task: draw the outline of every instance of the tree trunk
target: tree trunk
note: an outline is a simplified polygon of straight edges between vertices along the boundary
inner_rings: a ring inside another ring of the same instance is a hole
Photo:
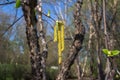
[[[39,44],[37,32],[36,25],[37,20],[35,14],[35,8],[37,5],[37,0],[23,0],[22,3],[22,7],[24,15],[24,17],[26,21],[27,24],[26,29],[26,33],[29,49],[30,53],[30,57],[32,72],[32,80],[42,80],[43,74],[42,76],[43,70],[43,68],[41,62],[42,58],[41,57],[40,50],[40,46]]]
[[[76,10],[74,14],[75,29],[75,35],[73,44],[70,50],[69,56],[68,57],[64,62],[61,67],[61,69],[56,79],[57,80],[66,80],[67,71],[69,70],[74,61],[78,55],[78,53],[82,47],[82,43],[84,38],[85,30],[85,29],[81,22],[81,16],[80,11],[81,13],[81,8],[83,1],[82,0],[78,0],[76,4],[76,9],[75,7]]]
[[[93,64],[95,64],[94,53],[94,52],[95,51],[91,50],[93,46],[92,42],[94,42],[93,39],[94,35],[95,37],[95,32],[94,25],[92,23],[93,13],[92,15],[93,11],[92,13],[92,7],[91,2],[92,1],[88,0],[88,7],[91,12],[89,22],[88,21],[89,29],[89,34],[88,47],[88,54],[90,57],[90,75],[94,75],[93,74],[95,70],[94,66],[95,67]]]
[[[39,43],[42,43],[40,44],[41,48],[41,52],[42,56],[41,55],[42,58],[42,62],[41,60],[42,64],[41,62],[43,69],[43,74],[42,72],[43,76],[43,80],[47,80],[46,73],[46,60],[48,52],[47,45],[45,37],[45,34],[42,20],[42,1],[40,0],[38,0],[38,4],[36,8],[36,9],[38,12],[38,19],[37,28],[39,39]]]
[[[103,16],[101,11],[101,15],[99,9],[99,4],[98,0],[95,0],[94,4],[94,8],[93,6],[92,9],[93,11],[92,12],[94,21],[95,31],[96,36],[95,34],[96,42],[96,47],[97,59],[97,63],[98,71],[97,69],[98,73],[98,79],[100,80],[104,80],[104,73],[103,69],[102,60],[101,47],[101,34],[100,36],[101,28],[101,23]],[[92,1],[91,2],[92,4]],[[102,3],[101,2],[101,4],[102,4]]]
[[[79,63],[79,59],[80,61],[79,56],[80,55],[78,55],[75,61],[76,61],[76,67],[78,80],[81,80],[81,74],[82,72],[81,67]]]
[[[98,73],[98,79],[100,80],[104,80],[104,73],[103,69],[102,60],[101,52],[100,49],[101,51],[100,46],[100,42],[102,41],[97,39],[96,46],[97,44],[96,49],[97,53],[96,51],[97,55],[97,61]]]
[[[104,27],[105,41],[105,48],[108,49],[108,37],[106,23],[106,1],[103,0],[103,17],[104,23]],[[109,80],[108,79],[110,75],[109,76],[111,69],[111,65],[110,58],[108,56],[107,58],[105,72],[106,76],[105,74],[105,80]]]
[[[115,73],[117,66],[117,65],[115,61],[115,57],[107,57],[107,60],[105,70],[105,80],[113,80],[114,78]],[[106,49],[112,50],[113,48],[113,44],[114,44],[112,40],[112,43],[109,41],[113,39],[110,39],[111,33],[109,36],[108,34],[109,32],[106,32],[110,29],[106,24],[106,1],[103,0],[103,11],[104,23],[104,27],[105,41],[105,45]],[[114,0],[113,4],[114,2],[113,6],[114,8],[112,18],[113,16],[112,21],[112,23],[111,21],[110,28],[112,26],[113,31],[112,29],[110,32],[114,32],[114,30],[113,25],[114,27],[113,23],[114,25],[114,21],[116,13],[117,4],[118,0]]]
[[[88,56],[86,56],[84,60],[83,68],[82,71],[81,78],[83,78],[84,76],[86,66],[87,62],[87,60]],[[82,80],[83,79],[81,79],[81,80]]]

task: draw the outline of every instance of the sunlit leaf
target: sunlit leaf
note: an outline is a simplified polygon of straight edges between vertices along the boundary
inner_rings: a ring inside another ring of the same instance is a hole
[[[109,50],[107,49],[102,49],[103,53],[107,55],[108,55]]]
[[[48,10],[48,13],[47,15],[49,18],[50,14],[50,10]]]
[[[120,52],[119,50],[115,50],[111,51],[112,56],[118,55]]]
[[[21,1],[20,0],[16,0],[16,4],[15,7],[18,8],[20,7],[21,3]]]
[[[119,50],[116,50],[110,51],[107,49],[102,49],[103,53],[107,55],[109,57],[115,56],[119,54],[120,52]]]

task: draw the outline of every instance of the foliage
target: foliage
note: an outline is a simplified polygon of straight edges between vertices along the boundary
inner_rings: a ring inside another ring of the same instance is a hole
[[[48,12],[47,16],[50,17],[50,12],[52,11],[48,10]]]
[[[119,50],[113,50],[111,51],[107,49],[104,49],[102,50],[104,53],[105,54],[109,57],[115,56],[119,54],[120,52]]]
[[[25,77],[23,76],[27,74],[26,73],[30,71],[30,69],[29,71],[30,67],[26,65],[16,64],[0,64],[0,80],[21,80]]]
[[[20,0],[16,0],[16,4],[15,7],[18,8],[20,7],[21,3],[21,1]]]
[[[47,77],[48,79],[46,80],[55,80],[58,72],[58,70],[49,68],[47,68]]]

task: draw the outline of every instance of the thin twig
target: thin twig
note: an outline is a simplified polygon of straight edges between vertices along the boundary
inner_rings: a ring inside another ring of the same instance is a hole
[[[16,2],[14,1],[11,2],[1,3],[0,6],[6,5],[13,4]]]
[[[13,24],[16,24],[23,16],[23,15],[20,17],[9,26],[1,36],[2,38],[8,30],[13,26],[15,25]]]
[[[51,19],[55,22],[56,22],[56,20],[50,16],[48,16],[44,13],[42,11],[42,14]]]
[[[56,20],[50,16],[49,16],[43,12],[37,10],[37,8],[35,8],[38,12],[39,13],[43,14],[44,15],[49,18],[55,22],[56,22]]]

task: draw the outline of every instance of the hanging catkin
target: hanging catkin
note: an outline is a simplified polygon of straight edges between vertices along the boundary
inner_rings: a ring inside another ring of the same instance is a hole
[[[56,25],[54,27],[54,42],[58,41],[57,40],[57,35],[59,34],[57,34],[58,22],[56,20]]]
[[[61,29],[61,49],[63,52],[64,48],[64,24],[62,22]]]
[[[62,57],[61,46],[61,27],[59,23],[58,26],[58,54],[59,60],[58,58],[58,62],[60,65],[62,61]]]
[[[56,21],[56,24],[54,28],[54,42],[56,42],[57,40],[58,44],[58,63],[61,64],[62,62],[62,52],[64,49],[64,23],[61,21]]]

